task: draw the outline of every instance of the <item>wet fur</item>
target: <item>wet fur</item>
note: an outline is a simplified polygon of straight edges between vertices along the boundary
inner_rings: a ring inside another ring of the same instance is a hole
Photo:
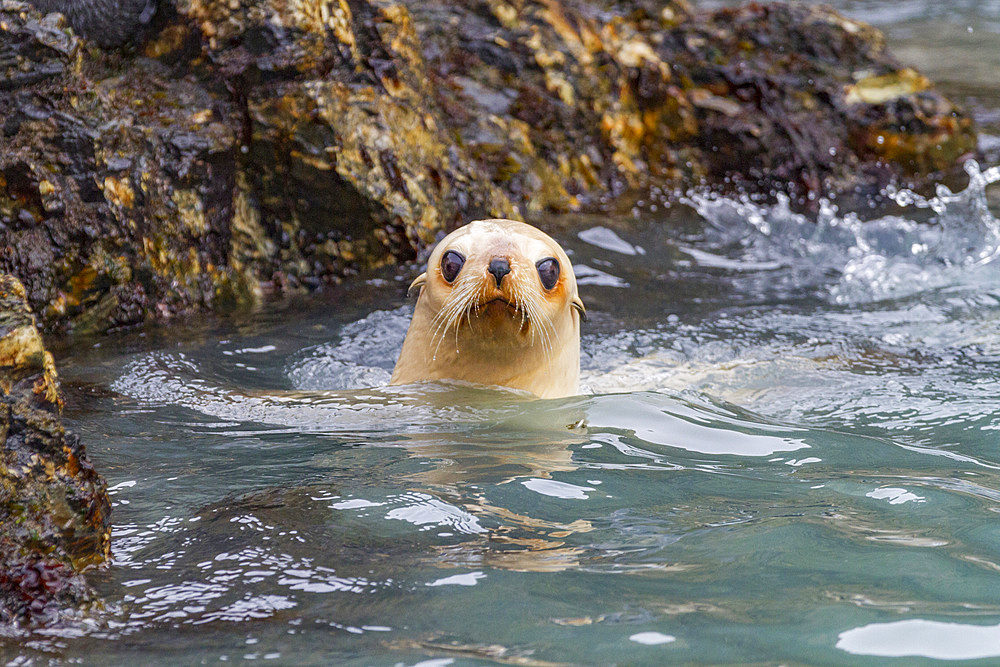
[[[439,351],[441,345],[449,331],[454,332],[457,345],[458,340],[458,332],[463,320],[471,327],[473,318],[489,305],[483,303],[487,285],[483,278],[470,274],[459,277],[453,286],[445,306],[434,317],[432,338],[435,342],[435,354]],[[519,315],[522,330],[527,326],[532,344],[535,340],[536,332],[547,359],[551,357],[552,338],[554,334],[551,318],[537,307],[537,303],[545,298],[541,291],[534,284],[523,281],[514,281],[511,288],[511,301],[506,303]]]
[[[572,395],[578,391],[579,363],[579,322],[584,312],[570,262],[558,244],[538,230],[523,223],[504,220],[476,221],[446,237],[432,253],[427,272],[416,279],[410,289],[421,293],[391,384],[402,384],[427,380],[452,379],[517,388],[545,397]],[[451,285],[440,274],[440,259],[449,248],[466,255],[466,264]],[[537,276],[536,262],[546,257],[555,257],[560,263],[560,279],[552,290],[545,290]],[[498,288],[485,268],[494,256],[508,259],[512,271]]]

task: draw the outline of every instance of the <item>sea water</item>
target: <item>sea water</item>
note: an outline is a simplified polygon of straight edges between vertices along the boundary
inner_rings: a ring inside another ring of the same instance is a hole
[[[969,162],[965,188],[926,195],[889,188],[878,211],[864,215],[821,200],[813,213],[798,213],[790,203],[693,192],[655,213],[647,203],[634,216],[553,220],[549,227],[572,255],[590,315],[583,334],[583,395],[538,401],[517,392],[453,385],[385,387],[412,311],[403,275],[389,274],[283,309],[123,334],[61,352],[69,421],[110,483],[114,506],[113,565],[91,575],[109,605],[105,615],[20,638],[16,650],[23,657],[141,664],[265,660],[286,664],[622,664],[788,662],[827,665],[887,657],[1000,660],[1000,391],[1000,224],[991,211],[988,194],[1000,171]]]
[[[385,387],[413,307],[404,294],[409,275],[386,272],[310,299],[274,305],[260,313],[198,319],[90,340],[53,341],[67,397],[66,423],[81,435],[112,493],[114,563],[90,574],[108,609],[79,622],[0,638],[0,657],[13,663],[190,664],[257,661],[303,665],[386,665],[758,663],[842,664],[1000,659],[1000,277],[997,169],[969,163],[964,178],[926,193],[891,187],[870,200],[794,202],[701,191],[645,199],[621,214],[540,221],[571,252],[590,318],[583,328],[583,394],[562,400],[533,400],[519,393],[464,386]],[[840,1],[837,7],[886,29],[894,49],[970,107],[983,129],[982,150],[997,151],[1000,96],[988,52],[999,44],[994,2]]]

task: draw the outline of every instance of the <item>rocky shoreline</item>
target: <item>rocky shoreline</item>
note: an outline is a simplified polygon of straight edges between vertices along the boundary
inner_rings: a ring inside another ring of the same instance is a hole
[[[0,0],[0,243],[0,271],[19,276],[45,330],[94,332],[184,313],[257,304],[268,294],[313,289],[365,269],[414,259],[448,229],[483,215],[528,218],[543,212],[601,210],[624,193],[704,184],[766,191],[777,186],[799,197],[923,176],[952,166],[976,147],[973,123],[920,74],[891,58],[880,32],[818,6],[752,3],[739,9],[696,13],[684,2],[562,1],[316,2],[185,0],[161,4],[154,20],[138,25],[146,3],[90,0],[72,12],[85,34],[97,35],[115,5],[134,22],[137,43],[106,51],[74,35],[59,14],[43,15],[19,0]]]
[[[233,0],[85,0],[81,2],[0,0],[0,275],[0,477],[0,622],[51,621],[67,610],[98,604],[82,572],[109,559],[110,506],[104,482],[88,462],[83,445],[60,425],[61,402],[54,363],[38,331],[99,332],[191,312],[255,305],[268,294],[314,289],[365,269],[414,260],[448,230],[470,219],[492,216],[522,218],[553,212],[603,209],[625,193],[703,185],[764,191],[777,186],[797,198],[924,177],[952,167],[976,148],[974,124],[921,75],[888,55],[880,32],[818,6],[752,3],[737,9],[698,13],[684,2],[568,0],[438,2]],[[65,9],[81,38],[62,15],[36,9]]]
[[[110,503],[105,482],[89,462],[84,445],[61,425],[62,401],[53,356],[45,349],[32,312],[26,303],[23,286],[11,276],[0,276],[0,485],[0,623],[48,623],[60,620],[64,611],[100,604],[83,577],[83,572],[110,559]]]

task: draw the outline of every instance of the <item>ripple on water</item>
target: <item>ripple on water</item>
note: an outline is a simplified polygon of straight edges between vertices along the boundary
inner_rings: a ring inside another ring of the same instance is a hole
[[[552,401],[467,386],[384,387],[408,325],[409,307],[364,313],[329,340],[311,340],[296,350],[234,338],[225,350],[186,348],[116,359],[115,400],[105,421],[83,434],[109,465],[115,509],[115,567],[102,575],[114,622],[89,636],[130,637],[128,646],[174,647],[193,663],[211,657],[327,662],[507,661],[521,664],[787,661],[824,665],[859,656],[991,659],[998,625],[1000,470],[993,434],[1000,424],[996,387],[1000,345],[1000,299],[995,273],[996,226],[983,192],[1000,174],[970,166],[970,188],[923,199],[905,191],[890,192],[899,209],[871,221],[823,202],[817,219],[799,215],[782,199],[773,206],[692,193],[688,201],[710,229],[697,235],[633,235],[628,226],[603,220],[567,243],[590,277],[584,297],[612,304],[586,325],[582,346],[587,395]],[[248,359],[277,391],[235,381],[226,363]],[[121,657],[118,646],[78,639],[90,658]],[[711,289],[689,297],[686,288],[706,280]],[[786,278],[807,291],[771,289]]]
[[[964,164],[970,179],[968,186],[957,194],[940,184],[934,197],[925,198],[909,190],[890,189],[886,194],[901,207],[929,211],[928,220],[919,222],[900,215],[889,215],[873,220],[864,220],[855,212],[842,213],[837,205],[822,199],[815,219],[791,210],[789,197],[778,195],[776,205],[766,206],[752,202],[749,198],[733,199],[711,193],[690,193],[685,200],[709,225],[709,242],[738,250],[725,269],[747,263],[745,268],[792,266],[797,268],[796,281],[824,282],[831,271],[841,276],[828,290],[832,303],[851,305],[897,299],[964,282],[969,271],[988,266],[986,274],[996,280],[996,260],[1000,251],[1000,224],[990,210],[985,192],[988,186],[1000,180],[1000,168],[994,167],[983,171],[973,159]],[[719,266],[719,257],[713,255],[702,259],[706,266]]]
[[[340,332],[340,339],[336,343],[320,345],[302,350],[290,365],[286,373],[294,388],[301,390],[347,390],[365,387],[376,387],[388,384],[394,363],[406,333],[412,312],[412,306],[405,306],[392,311],[376,311],[361,319],[344,327]]]

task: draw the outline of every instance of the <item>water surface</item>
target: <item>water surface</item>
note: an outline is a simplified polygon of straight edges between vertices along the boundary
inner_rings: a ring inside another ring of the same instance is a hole
[[[822,201],[806,216],[782,199],[766,204],[694,192],[669,206],[656,197],[621,215],[543,221],[572,254],[590,316],[583,341],[584,395],[542,402],[511,392],[456,386],[385,388],[413,306],[403,295],[410,275],[385,274],[261,313],[180,322],[56,348],[68,399],[66,417],[113,488],[115,564],[92,577],[109,603],[107,615],[0,644],[3,659],[111,664],[192,664],[258,660],[286,664],[405,665],[751,663],[845,664],[975,659],[994,664],[1000,655],[1000,386],[1000,224],[994,214],[1000,171],[970,164],[960,190],[924,193],[890,190],[875,204]],[[981,49],[998,45],[994,3],[884,2],[843,1],[837,7],[886,28],[899,53],[975,107],[988,149],[1000,104]]]
[[[70,426],[79,431],[114,493],[114,565],[93,577],[111,606],[105,618],[27,638],[27,655],[109,663],[193,663],[258,659],[301,664],[619,664],[791,662],[833,664],[890,656],[995,659],[1000,655],[1000,484],[998,372],[1000,368],[1000,228],[986,197],[1000,171],[970,164],[967,189],[927,198],[905,191],[887,191],[891,205],[860,215],[824,201],[816,215],[797,215],[783,200],[767,206],[695,192],[667,209],[643,202],[628,219],[551,220],[549,228],[571,251],[591,317],[583,336],[584,396],[538,401],[517,393],[458,386],[384,388],[409,318],[404,275],[375,278],[314,300],[256,314],[128,333],[61,352]]]

